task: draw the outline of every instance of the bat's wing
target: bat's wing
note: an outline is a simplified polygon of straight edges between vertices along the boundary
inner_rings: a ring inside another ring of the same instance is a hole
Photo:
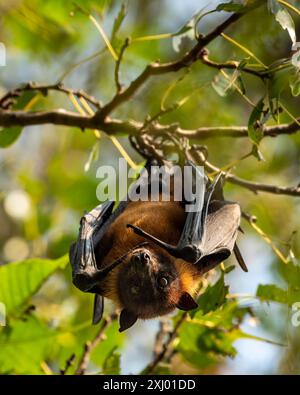
[[[92,323],[95,325],[100,322],[101,318],[102,319],[104,308],[104,298],[102,295],[96,294],[95,293],[94,301],[93,316]]]
[[[114,201],[108,201],[99,205],[81,218],[80,225],[79,234],[76,242],[71,245],[69,255],[70,260],[72,267],[72,276],[74,285],[82,291],[86,292],[95,293],[93,323],[99,322],[103,314],[104,302],[99,286],[99,282],[115,267],[123,261],[123,256],[118,259],[114,262],[107,266],[102,268],[97,267],[95,255],[95,246],[100,247],[101,252],[101,240],[109,227],[112,223],[123,211],[127,206],[130,201],[127,197],[123,202],[122,200],[115,211],[113,213]],[[146,169],[150,166],[152,162],[147,162]],[[145,182],[141,177],[140,185]]]
[[[100,240],[108,224],[115,203],[108,201],[98,206],[86,214],[81,218],[80,225],[79,234],[76,242],[71,245],[69,256],[72,267],[72,276],[74,285],[81,290],[87,292],[95,292],[93,319],[94,324],[98,323],[102,317],[104,306],[104,297],[96,293],[97,282],[102,273],[97,267],[94,251],[95,241],[95,237]]]
[[[194,201],[194,207],[193,211],[188,212],[183,230],[177,246],[173,246],[162,241],[138,227],[128,224],[138,234],[152,241],[169,252],[173,256],[195,264],[199,267],[200,272],[205,272],[227,258],[232,252],[234,248],[241,217],[240,206],[236,203],[232,203],[220,200],[211,200],[214,196],[214,192],[220,190],[221,174],[215,178],[215,179],[209,186],[202,191],[202,196]],[[196,166],[190,163],[194,169],[193,175],[194,182],[205,181],[205,177]]]
[[[203,273],[206,272],[230,256],[234,248],[240,221],[241,214],[239,205],[235,203],[223,201],[212,201],[209,207],[205,223],[203,235],[199,247],[201,252],[201,256],[197,262],[197,266],[199,267],[199,271]]]
[[[127,202],[121,202],[117,209],[112,213],[114,202],[108,201],[93,209],[82,217],[80,223],[79,235],[76,242],[71,245],[69,256],[72,267],[72,276],[74,285],[82,291],[86,292],[95,293],[94,305],[93,322],[95,324],[101,320],[104,307],[104,300],[99,287],[99,282],[115,267],[122,262],[122,257],[111,264],[103,268],[98,268],[96,262],[94,249],[97,244],[100,243],[103,236],[110,225],[117,216],[125,209]]]
[[[108,219],[111,215],[114,206],[114,202],[108,201],[98,206],[86,214],[81,218],[80,225],[79,234],[76,242],[71,246],[69,255],[72,268],[72,272],[73,282],[76,287],[85,292],[89,292],[96,284],[100,272],[97,266],[94,252],[95,240],[95,236],[99,241],[104,233]]]

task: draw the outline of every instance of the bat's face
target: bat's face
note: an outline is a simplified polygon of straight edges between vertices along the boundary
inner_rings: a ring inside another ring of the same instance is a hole
[[[183,264],[177,265],[175,259],[162,249],[156,246],[149,244],[133,251],[120,269],[117,283],[119,300],[122,306],[127,310],[135,313],[138,318],[151,318],[166,314],[178,307],[187,310],[198,306],[187,292],[190,285],[194,287],[195,280],[193,272],[194,268],[183,270],[188,266]]]

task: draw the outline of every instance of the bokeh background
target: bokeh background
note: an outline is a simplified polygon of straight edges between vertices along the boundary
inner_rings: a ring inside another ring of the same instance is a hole
[[[55,259],[67,253],[71,242],[76,238],[80,218],[83,212],[96,206],[97,168],[103,164],[116,166],[120,154],[109,138],[104,135],[97,142],[92,131],[83,131],[73,128],[45,125],[25,128],[20,137],[12,146],[0,150],[0,264],[37,257]],[[53,83],[64,77],[64,83],[77,89],[82,88],[105,102],[114,94],[113,60],[101,37],[87,16],[77,11],[72,1],[12,0],[0,0],[0,41],[5,44],[7,52],[7,67],[0,67],[0,94],[25,82]],[[239,267],[224,277],[231,293],[240,295],[239,302],[251,307],[255,316],[247,316],[242,327],[246,332],[283,344],[282,346],[243,338],[235,343],[237,354],[235,358],[225,358],[208,370],[201,370],[186,364],[179,364],[178,372],[229,374],[265,374],[300,373],[300,327],[293,327],[290,321],[291,309],[285,305],[276,303],[263,303],[255,297],[258,284],[276,284],[286,290],[287,282],[282,264],[268,243],[244,221],[242,226],[246,234],[240,236],[240,247],[249,268],[249,273],[243,273]],[[53,328],[59,328],[59,335],[51,338],[41,325],[39,338],[28,337],[26,342],[6,344],[5,361],[1,360],[1,373],[10,372],[14,363],[20,373],[43,373],[60,369],[73,351],[79,354],[85,341],[93,336],[96,329],[91,327],[92,296],[80,293],[71,283],[70,266],[54,273],[30,301],[35,308],[34,316],[19,324],[18,331],[30,333],[36,319]],[[192,129],[202,126],[246,125],[252,108],[236,91],[222,98],[211,85],[218,72],[199,62],[193,65],[191,70],[177,86],[169,99],[170,103],[195,92],[183,106],[160,119],[164,123],[179,122],[183,128]],[[299,198],[265,193],[254,194],[246,189],[228,184],[225,189],[226,198],[239,201],[244,211],[258,217],[258,224],[286,257],[292,248],[296,260],[300,253],[299,219],[300,211]],[[129,0],[126,17],[114,42],[116,46],[127,36],[136,37],[178,31],[199,9],[210,10],[221,2],[202,0]],[[300,132],[293,135],[263,139],[260,148],[265,160],[261,162],[252,156],[237,163],[234,173],[243,178],[264,183],[292,186],[299,182],[300,166]],[[267,65],[277,60],[292,55],[290,38],[264,6],[246,16],[228,30],[228,35],[242,43]],[[124,335],[119,335],[116,324],[110,327],[107,338],[93,354],[91,372],[95,371],[113,347],[121,348],[121,373],[139,373],[151,359],[158,320],[138,323]],[[149,62],[159,59],[166,61],[175,59],[193,44],[189,39],[182,40],[178,53],[174,47],[174,39],[167,39],[135,42],[126,51],[121,71],[122,81],[127,85]],[[159,110],[159,101],[166,89],[181,73],[153,78],[128,102],[115,111],[115,117],[142,121]],[[244,156],[252,149],[249,139],[214,138],[197,142],[207,145],[211,162],[221,167]],[[108,36],[121,6],[121,1],[90,1],[77,1],[85,8],[94,12]],[[210,46],[211,58],[217,61],[246,58],[245,54],[219,36]],[[59,108],[74,109],[66,96],[52,92],[46,97],[40,97],[36,109]],[[264,94],[264,85],[256,78],[245,74],[244,81],[247,95],[255,104]],[[208,16],[201,21],[199,29],[204,34],[226,17],[226,13],[220,12]],[[299,116],[299,99],[285,89],[280,97],[292,114]],[[136,163],[143,161],[128,143],[127,137],[119,136],[119,140]],[[300,16],[293,15],[297,33],[300,38]],[[91,60],[73,69],[71,66],[96,53]],[[48,362],[41,365],[40,360],[46,348],[48,353]],[[292,122],[284,112],[280,117],[280,123]],[[300,2],[291,1],[297,8]]]

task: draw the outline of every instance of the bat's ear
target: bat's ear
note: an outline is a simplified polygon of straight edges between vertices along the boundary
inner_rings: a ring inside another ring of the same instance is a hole
[[[188,292],[183,292],[177,304],[176,305],[177,308],[181,310],[186,311],[192,310],[198,307],[198,305],[192,297]]]
[[[138,318],[136,314],[133,313],[126,309],[123,309],[121,312],[119,320],[120,325],[119,332],[122,332],[134,325]]]

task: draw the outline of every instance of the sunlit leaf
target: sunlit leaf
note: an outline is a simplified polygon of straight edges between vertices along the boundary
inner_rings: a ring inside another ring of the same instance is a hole
[[[235,84],[239,76],[240,72],[238,69],[233,72],[232,72],[228,78],[223,74],[221,72],[216,75],[212,82],[212,86],[217,93],[222,97],[228,96],[230,94],[235,90]],[[242,89],[244,89],[243,82],[242,84]],[[241,81],[240,80],[238,85],[240,85]]]
[[[277,286],[273,284],[269,285],[259,285],[258,290],[257,288],[256,296],[260,298],[261,300],[266,301],[273,301],[281,303],[286,303],[288,302],[287,291],[282,289]]]
[[[115,18],[112,31],[111,40],[113,40],[118,32],[126,16],[127,10],[127,6],[125,2],[121,4],[121,6],[118,13],[116,18]]]
[[[209,285],[203,294],[199,297],[198,302],[198,309],[192,314],[196,314],[197,311],[201,310],[204,315],[210,311],[215,310],[223,304],[225,300],[226,295],[228,292],[228,286],[225,285],[224,278],[224,274],[222,273],[218,281],[213,285]]]
[[[173,47],[176,52],[180,52],[182,42],[186,39],[189,40],[194,40],[196,37],[197,31],[196,33],[196,28],[200,20],[206,15],[214,11],[203,12],[205,11],[201,10],[197,13],[176,32],[172,34],[173,39],[172,41]]]
[[[25,319],[11,322],[9,327],[3,328],[0,332],[0,346],[1,350],[0,357],[0,371],[9,373],[10,374],[43,374],[41,363],[45,358],[53,340],[53,336],[55,335],[55,330],[48,327],[32,316],[25,317]]]
[[[283,8],[281,8],[276,12],[275,17],[276,19],[284,30],[287,30],[291,39],[292,43],[295,44],[296,40],[295,25],[293,20],[291,16],[287,10]]]
[[[55,260],[36,258],[7,264],[0,267],[0,302],[4,304],[8,315],[11,313],[15,313],[17,308],[25,304],[31,296],[37,292],[37,291],[46,280],[52,274],[58,269],[64,268],[68,263],[68,256],[63,256],[62,258]]]

